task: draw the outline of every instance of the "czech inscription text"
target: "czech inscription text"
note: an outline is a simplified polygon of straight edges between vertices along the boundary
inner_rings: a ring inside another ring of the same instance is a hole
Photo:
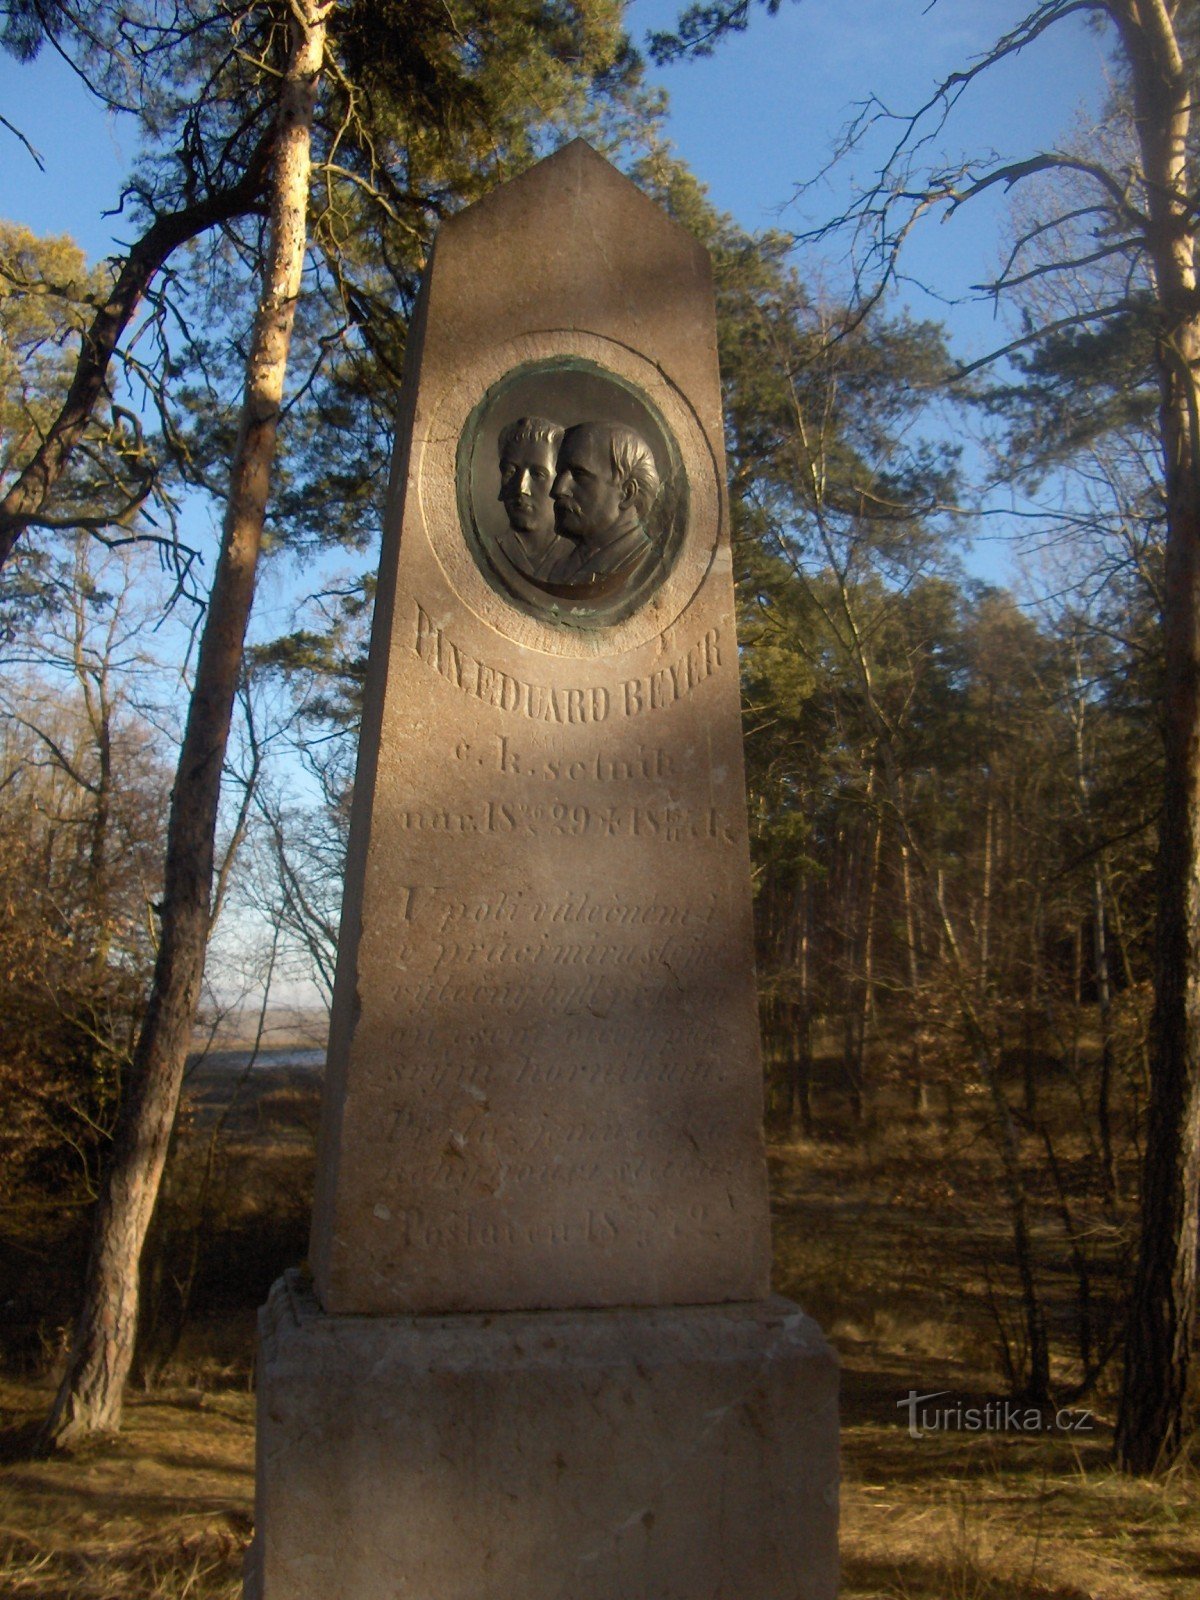
[[[393,950],[397,976],[392,1026],[378,1064],[378,1092],[391,1108],[374,1122],[367,1136],[400,1203],[377,1220],[400,1229],[406,1249],[423,1249],[507,1239],[551,1245],[653,1234],[667,1219],[675,1230],[704,1229],[709,1201],[685,1216],[668,1207],[660,1220],[654,1195],[721,1184],[725,1096],[730,1089],[730,1045],[696,1002],[719,981],[720,952],[712,932],[723,923],[721,896],[710,888],[685,901],[645,894],[636,898],[580,889],[548,896],[519,885],[468,896],[434,885],[417,885],[403,891],[401,931]],[[521,1194],[542,1195],[539,1222],[511,1217]],[[649,1118],[629,1113],[634,1104],[655,1107]]]
[[[631,718],[666,708],[693,691],[722,666],[722,643],[719,629],[711,628],[681,656],[646,675],[623,680],[613,690],[604,685],[562,688],[522,680],[474,658],[456,644],[417,602],[411,644],[419,659],[460,691],[494,708],[537,722],[566,725],[603,722],[612,717]]]

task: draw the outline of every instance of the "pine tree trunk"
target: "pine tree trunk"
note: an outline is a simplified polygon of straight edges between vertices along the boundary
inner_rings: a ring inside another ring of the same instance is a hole
[[[252,332],[241,424],[234,456],[220,553],[197,663],[195,680],[171,803],[163,894],[161,939],[156,969],[96,1218],[81,1311],[66,1372],[42,1437],[46,1446],[59,1447],[118,1426],[136,1338],[141,1255],[161,1182],[201,985],[209,926],[220,783],[252,599],[293,322],[305,249],[312,119],[323,52],[325,12],[293,6],[289,60],[280,99],[271,190],[270,223],[262,293]]]
[[[1157,338],[1167,522],[1164,586],[1164,788],[1159,840],[1159,880],[1151,1082],[1146,1134],[1139,1255],[1131,1301],[1115,1454],[1126,1471],[1149,1472],[1170,1466],[1182,1451],[1188,1431],[1187,1390],[1196,1316],[1197,1207],[1200,1202],[1200,424],[1196,378],[1200,338],[1187,149],[1193,87],[1175,30],[1173,9],[1156,0],[1114,0],[1111,10],[1129,60],[1149,222],[1147,244],[1155,275],[1160,318]]]
[[[904,918],[909,987],[909,1023],[911,1034],[909,1050],[911,1103],[913,1111],[923,1119],[927,1116],[929,1104],[923,1057],[919,1016],[920,970],[909,847],[902,836],[899,846],[901,863]]]
[[[1151,1472],[1168,1466],[1179,1456],[1188,1430],[1187,1391],[1196,1308],[1197,1197],[1200,1180],[1200,796],[1200,498],[1185,396],[1178,394],[1166,428],[1168,457],[1168,525],[1164,603],[1165,662],[1164,791],[1159,840],[1154,1019],[1152,1024],[1151,1075],[1141,1196],[1141,1235],[1126,1338],[1126,1356],[1116,1443],[1117,1462],[1128,1471]],[[1200,358],[1200,338],[1187,340],[1189,364]]]
[[[1028,1119],[1035,1119],[1038,1107],[1038,1072],[1036,1058],[1039,1030],[1041,987],[1042,906],[1039,898],[1035,898],[1029,929],[1029,982],[1024,1018],[1023,1085],[1024,1112]]]
[[[882,823],[877,811],[873,816],[873,830],[868,857],[866,895],[858,972],[853,1065],[853,1080],[856,1085],[858,1118],[865,1117],[868,1101],[868,1081],[867,1048],[872,1035],[876,1012],[874,960],[878,894],[882,843]],[[868,801],[873,799],[876,784],[874,769],[869,778],[867,791]]]
[[[812,1137],[814,1130],[812,1099],[812,1004],[809,955],[810,949],[811,888],[806,877],[800,899],[797,958],[796,968],[800,992],[800,1004],[793,1008],[793,1048],[796,1078],[796,1088],[803,1131],[806,1137]]]
[[[994,833],[995,804],[992,789],[991,767],[989,762],[986,783],[985,823],[982,868],[982,882],[978,929],[979,969],[979,982],[981,994],[986,994],[990,981],[990,940],[993,876],[995,846]]]
[[[1119,1179],[1114,1147],[1111,1104],[1114,1063],[1111,992],[1102,865],[1096,860],[1093,878],[1093,943],[1101,1040],[1101,1053],[1096,1095],[1097,1120],[1101,1155],[1101,1177],[1106,1203],[1113,1205],[1119,1197]]]
[[[1038,1286],[1032,1234],[1029,1219],[1029,1199],[1022,1170],[1019,1138],[999,1074],[999,1052],[994,1040],[998,1033],[978,1004],[984,988],[977,973],[972,973],[963,958],[945,897],[943,869],[932,873],[917,847],[901,805],[894,808],[901,825],[905,842],[934,895],[933,904],[941,941],[956,994],[965,1035],[972,1047],[978,1071],[990,1099],[995,1140],[1001,1164],[1013,1235],[1014,1257],[1020,1283],[1027,1344],[1023,1394],[1032,1404],[1046,1404],[1050,1391],[1050,1375],[1048,1331]],[[990,878],[992,845],[987,843],[985,872]],[[900,786],[891,773],[892,794],[900,794]],[[1014,1363],[1008,1363],[1015,1379],[1019,1377]]]

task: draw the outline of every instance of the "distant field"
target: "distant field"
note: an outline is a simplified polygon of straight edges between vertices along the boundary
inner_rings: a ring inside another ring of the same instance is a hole
[[[328,1015],[323,1009],[276,1007],[268,1009],[262,1021],[260,1038],[260,1014],[256,1011],[236,1011],[206,1025],[198,1025],[193,1035],[193,1050],[209,1048],[224,1050],[251,1049],[257,1042],[269,1049],[324,1047],[327,1039]]]

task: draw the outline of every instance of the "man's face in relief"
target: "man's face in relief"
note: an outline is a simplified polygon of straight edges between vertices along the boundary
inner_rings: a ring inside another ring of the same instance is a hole
[[[591,424],[583,424],[567,430],[559,452],[553,494],[560,532],[589,546],[605,544],[607,536],[627,514],[628,490],[614,468],[608,434],[604,428]]]
[[[526,535],[551,533],[554,528],[554,507],[550,493],[555,477],[554,447],[549,440],[524,437],[505,444],[500,461],[500,500],[504,505],[510,525],[515,531]]]

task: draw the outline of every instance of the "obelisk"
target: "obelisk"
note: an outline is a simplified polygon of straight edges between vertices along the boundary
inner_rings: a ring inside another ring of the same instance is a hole
[[[769,1239],[734,611],[712,284],[707,252],[605,161],[579,140],[441,226],[413,325],[386,523],[353,810],[319,1158],[309,1280],[294,1274],[276,1288],[261,1320],[258,1522],[247,1585],[265,1600],[702,1600],[822,1600],[836,1590],[836,1367],[820,1332],[793,1304],[769,1297]]]

